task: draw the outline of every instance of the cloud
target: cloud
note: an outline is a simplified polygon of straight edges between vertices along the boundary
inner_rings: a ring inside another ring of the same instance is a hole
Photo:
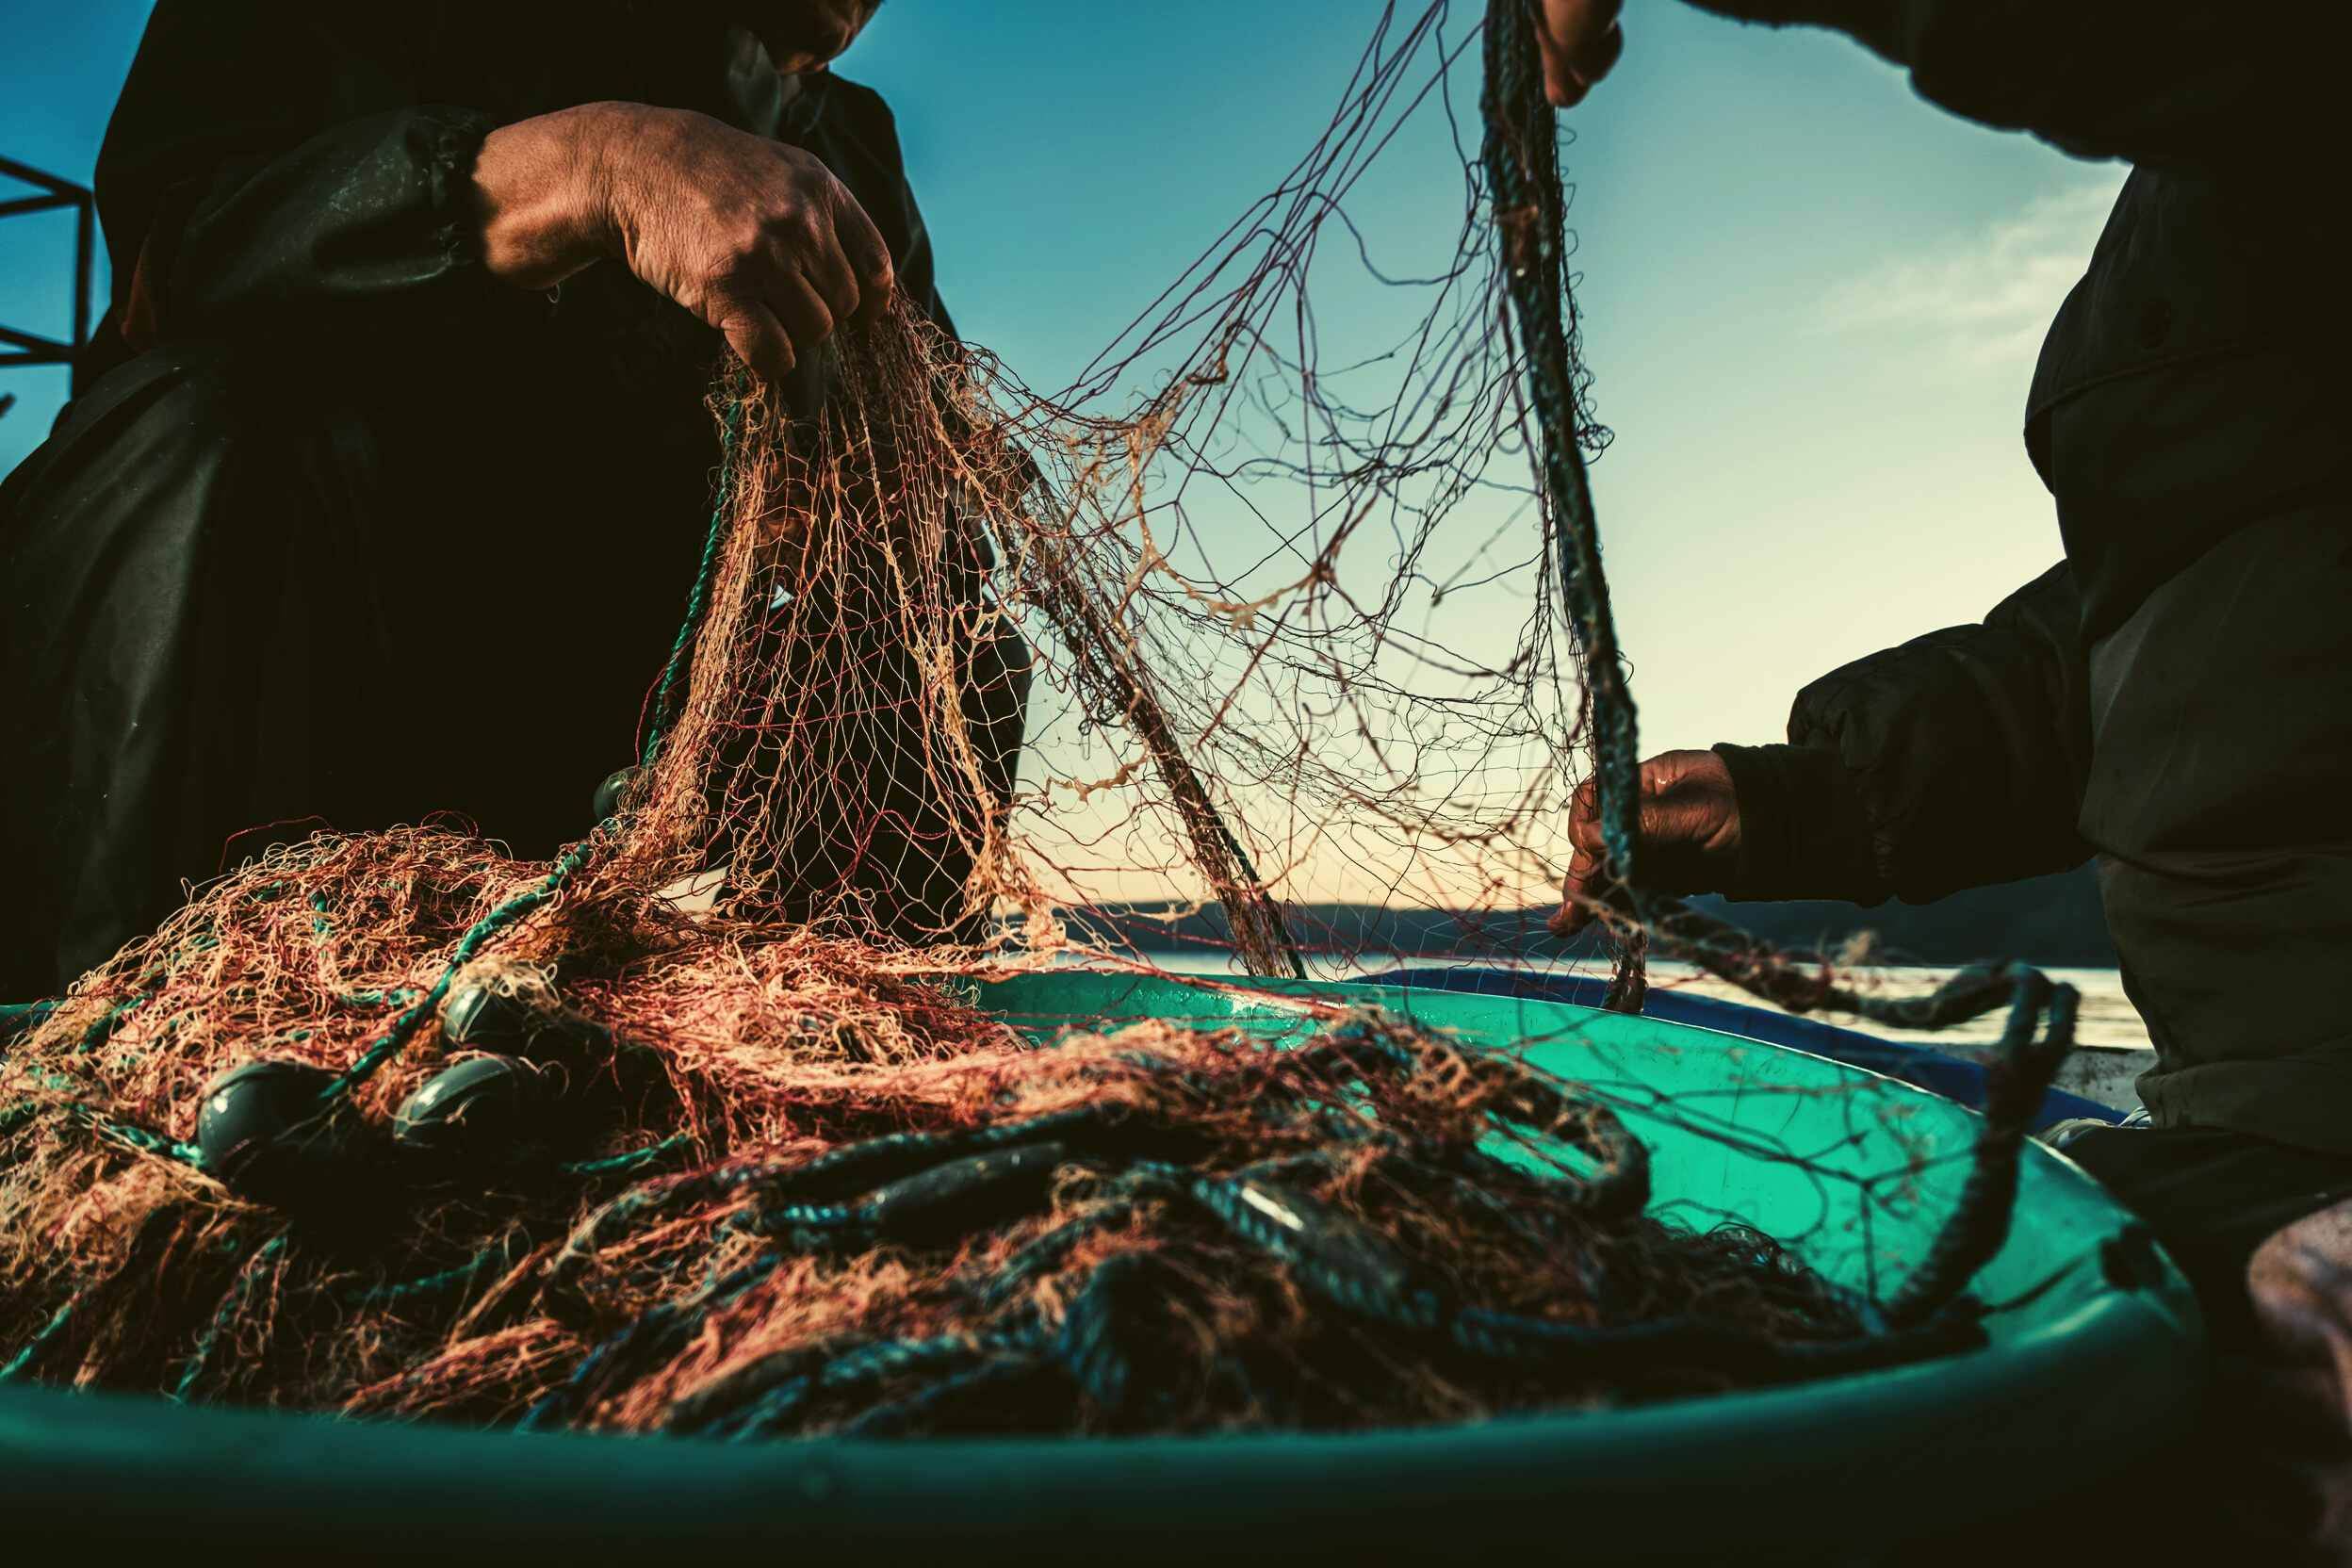
[[[1820,324],[1825,331],[1882,333],[1910,338],[1914,350],[1955,374],[2014,373],[2032,365],[2052,316],[2082,274],[2115,198],[2119,175],[2033,200],[2017,212],[1922,253],[1886,258],[1870,271],[1834,286],[1820,302]]]

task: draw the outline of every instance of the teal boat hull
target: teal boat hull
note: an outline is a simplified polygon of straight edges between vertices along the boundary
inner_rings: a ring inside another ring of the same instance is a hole
[[[0,1539],[72,1551],[316,1555],[340,1561],[539,1560],[634,1563],[739,1551],[812,1560],[990,1560],[1080,1552],[1105,1560],[1450,1560],[1498,1551],[1595,1562],[1802,1560],[1901,1541],[2048,1500],[2138,1456],[2184,1422],[2202,1380],[2202,1331],[2186,1281],[2093,1181],[2060,1156],[2029,1147],[2011,1240],[1980,1278],[1991,1346],[1948,1360],[1798,1386],[1676,1402],[1364,1434],[790,1444],[737,1447],[654,1438],[539,1436],[173,1406],[154,1398],[0,1388]],[[1509,997],[1302,982],[1230,992],[1142,976],[1065,971],[975,987],[972,998],[1037,1037],[1155,1017],[1234,1024],[1276,1038],[1312,1034],[1314,1004],[1373,1000],[1607,1093],[1653,1149],[1659,1208],[1693,1226],[1735,1217],[1796,1241],[1810,1262],[1846,1282],[1889,1290],[1950,1209],[1979,1122],[1971,1113],[1919,1088],[1784,1048],[1683,1025]]]

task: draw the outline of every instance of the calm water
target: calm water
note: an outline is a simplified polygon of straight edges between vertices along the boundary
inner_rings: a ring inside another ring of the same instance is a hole
[[[2045,971],[2054,979],[2073,985],[2082,996],[2077,1032],[2079,1050],[2062,1071],[2060,1086],[2101,1103],[2130,1111],[2140,1104],[2131,1082],[2153,1062],[2146,1027],[2123,990],[2115,969],[2052,969]],[[1842,1027],[1969,1058],[1980,1058],[1998,1038],[2005,1017],[1999,1009],[1963,1025],[1934,1032],[1891,1028],[1842,1014],[1815,1015]],[[1651,965],[1652,986],[1760,1006],[1771,1006],[1737,988],[1685,964],[1659,962]],[[1950,968],[1907,967],[1867,972],[1858,977],[1864,988],[1890,996],[1925,994],[1952,974]],[[1148,954],[1150,960],[1173,972],[1236,974],[1240,968],[1229,954],[1216,951]],[[1348,979],[1396,966],[1397,960],[1378,956],[1363,962],[1311,959],[1309,967],[1318,979]],[[1608,970],[1593,962],[1529,966],[1529,973],[1570,977],[1605,977]]]

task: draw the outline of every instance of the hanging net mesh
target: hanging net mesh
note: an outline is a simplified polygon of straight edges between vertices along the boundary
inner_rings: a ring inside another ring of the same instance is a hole
[[[727,368],[710,399],[725,448],[708,558],[614,812],[550,868],[431,827],[309,840],[244,865],[44,1012],[8,1054],[0,1150],[0,1342],[13,1376],[313,1409],[727,1435],[1362,1427],[1721,1389],[1937,1354],[1980,1338],[1963,1285],[2003,1230],[2031,1068],[1938,1253],[1887,1300],[1835,1285],[1753,1229],[1673,1224],[1650,1212],[1646,1152],[1599,1097],[1342,998],[1312,1002],[1302,1040],[1154,1021],[1039,1044],[972,1004],[971,977],[1089,962],[1149,971],[1149,933],[1217,945],[1247,976],[1337,972],[1396,935],[1363,911],[1445,910],[1453,950],[1509,951],[1515,919],[1557,887],[1567,791],[1594,765],[1621,826],[1632,735],[1581,471],[1607,437],[1587,416],[1565,275],[1557,148],[1516,0],[1488,20],[1482,153],[1465,159],[1460,241],[1428,277],[1381,275],[1348,207],[1400,138],[1442,136],[1478,62],[1444,6],[1376,35],[1325,138],[1072,389],[1047,399],[904,307],[827,345],[812,407]],[[1803,1004],[1859,1004],[1823,965],[1789,962],[1649,892],[1620,830],[1621,998],[1636,999],[1644,940]],[[2050,991],[2033,975],[1977,975],[1945,1013],[2018,996],[2020,1047]],[[1326,343],[1316,302],[1347,302],[1370,340]]]

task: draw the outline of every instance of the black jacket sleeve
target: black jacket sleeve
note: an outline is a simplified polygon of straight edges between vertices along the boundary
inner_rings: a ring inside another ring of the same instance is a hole
[[[1834,671],[1801,691],[1791,710],[1787,746],[1716,746],[1731,771],[1741,814],[1742,846],[1731,896],[1740,899],[1836,899],[1873,905],[1894,895],[1918,904],[1964,889],[2069,869],[2093,853],[2076,827],[2091,754],[2087,669],[2077,644],[2082,606],[2068,567],[2061,564],[2001,603],[1980,624],[1939,630]]]
[[[503,308],[531,313],[534,296],[498,285],[484,270],[464,204],[473,159],[491,125],[486,116],[460,108],[430,106],[398,110],[328,129],[279,157],[231,158],[217,168],[182,225],[162,237],[162,311],[171,335],[404,341],[473,330]]]
[[[420,104],[406,37],[378,7],[312,7],[281,0],[159,0],[102,148],[96,188],[116,274],[113,323],[129,351],[189,335],[395,342],[473,330],[497,312],[537,313],[545,297],[507,288],[488,277],[464,213],[471,163],[495,121],[477,108]]]
[[[2218,7],[2210,0],[1692,0],[1705,10],[1771,24],[1810,24],[1847,31],[1879,55],[1908,69],[1919,94],[1965,117],[1998,127],[2030,130],[2075,153],[2154,164],[2279,155],[2283,151],[2343,147],[2348,120],[2341,110],[2343,63],[2352,51],[2352,7],[2336,0],[2241,0]]]

